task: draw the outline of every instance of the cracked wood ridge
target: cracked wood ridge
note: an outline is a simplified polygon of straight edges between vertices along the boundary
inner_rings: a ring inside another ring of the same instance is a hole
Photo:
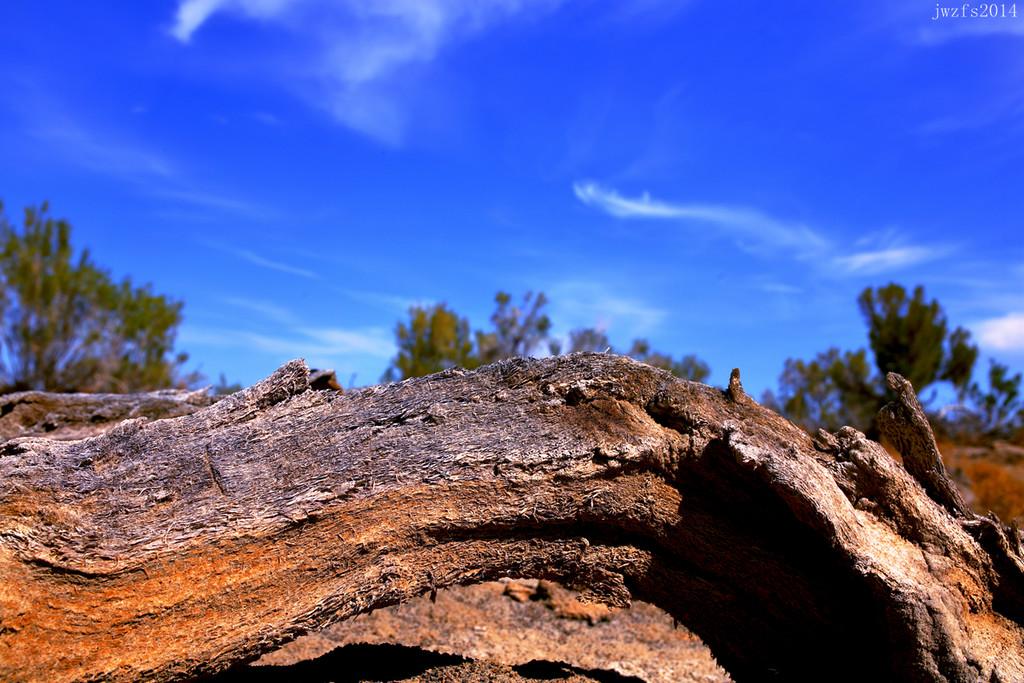
[[[1024,565],[1017,531],[967,509],[944,473],[931,432],[911,388],[890,377],[897,400],[879,422],[908,464],[906,470],[878,444],[849,428],[812,437],[745,395],[736,372],[725,392],[614,355],[580,354],[550,359],[506,361],[471,372],[460,370],[344,394],[310,389],[304,363],[290,362],[261,383],[204,408],[201,401],[171,401],[173,419],[130,418],[96,436],[75,441],[23,436],[0,444],[0,680],[175,680],[213,673],[266,652],[306,631],[449,585],[513,576],[552,577],[613,605],[637,597],[657,604],[696,632],[737,680],[777,679],[986,681],[1024,681]],[[51,402],[49,424],[60,423],[60,397],[35,395]],[[0,416],[0,429],[7,430],[16,407]],[[78,402],[73,422],[91,420]],[[40,421],[20,420],[22,434]]]

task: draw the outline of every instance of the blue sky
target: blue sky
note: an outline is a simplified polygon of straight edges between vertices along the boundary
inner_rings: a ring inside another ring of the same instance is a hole
[[[1024,370],[1024,18],[934,19],[935,2],[819,3],[519,0],[184,0],[180,2],[7,2],[0,25],[0,192],[10,214],[45,199],[74,225],[74,239],[101,264],[187,302],[178,345],[206,375],[251,383],[293,356],[336,369],[343,382],[376,383],[393,353],[393,328],[411,303],[446,301],[476,326],[486,325],[496,290],[546,292],[557,335],[580,326],[602,326],[618,347],[644,336],[660,351],[698,354],[709,362],[718,384],[738,365],[752,394],[774,386],[785,358],[867,343],[854,298],[867,285],[922,283],[944,305],[952,324],[969,326],[985,354]]]

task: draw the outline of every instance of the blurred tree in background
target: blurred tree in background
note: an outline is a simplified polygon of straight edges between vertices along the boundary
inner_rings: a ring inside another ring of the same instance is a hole
[[[550,338],[551,320],[543,310],[549,301],[543,293],[525,293],[521,305],[513,305],[511,294],[499,291],[495,297],[496,308],[490,319],[494,329],[487,331],[477,331],[471,338],[467,319],[459,317],[443,303],[429,308],[412,307],[409,323],[401,322],[396,328],[396,340],[399,352],[384,376],[384,381],[392,381],[434,373],[455,366],[470,368],[508,358],[528,356],[547,345],[546,351],[555,356],[563,352],[558,341]],[[633,342],[628,354],[638,360],[668,371],[679,377],[696,381],[705,381],[710,374],[709,366],[694,355],[685,355],[677,360],[666,354],[653,351],[646,340],[638,339]],[[578,328],[569,333],[567,352],[604,352],[613,350],[606,332],[596,328]]]
[[[900,285],[894,283],[881,287],[864,289],[857,301],[867,327],[874,372],[866,349],[842,352],[835,347],[820,353],[811,361],[791,359],[786,361],[780,380],[779,395],[767,394],[764,401],[807,429],[822,427],[834,431],[845,424],[872,433],[877,412],[890,398],[884,379],[887,372],[897,372],[910,380],[919,394],[938,381],[948,381],[962,400],[972,393],[971,377],[978,355],[977,347],[970,343],[970,333],[959,326],[950,333],[944,311],[936,300],[927,301],[923,287],[917,286],[911,295]]]
[[[547,340],[552,322],[542,310],[548,302],[544,294],[526,293],[521,306],[512,305],[512,296],[505,292],[498,292],[495,297],[496,308],[490,319],[494,329],[471,334],[468,321],[458,315],[443,303],[426,308],[415,306],[410,309],[408,323],[400,322],[396,328],[396,341],[399,351],[383,377],[383,381],[393,381],[435,373],[451,367],[473,368],[507,358],[530,355]]]
[[[87,250],[75,251],[70,240],[71,227],[66,220],[51,218],[47,204],[25,209],[21,226],[12,225],[0,204],[0,317],[4,323],[0,340],[0,391],[26,390],[131,392],[186,385],[198,381],[198,374],[181,374],[187,355],[174,352],[174,340],[184,304],[155,293],[150,285],[137,286],[127,277],[116,283],[108,272],[94,265]],[[938,382],[949,382],[963,405],[949,407],[938,419],[952,434],[997,437],[1024,433],[1024,399],[1021,373],[1011,375],[1008,366],[991,360],[984,388],[972,379],[979,352],[964,327],[951,330],[938,300],[928,300],[921,285],[910,292],[898,283],[863,289],[856,302],[867,326],[868,347],[846,352],[833,347],[808,360],[787,359],[780,377],[778,395],[766,392],[764,402],[806,428],[836,429],[848,424],[872,434],[878,409],[890,399],[884,380],[886,372],[894,371],[909,379],[919,393]],[[559,341],[550,338],[552,323],[545,311],[548,301],[544,293],[527,292],[516,305],[508,292],[497,292],[489,330],[471,331],[467,318],[460,317],[445,304],[411,307],[408,321],[396,324],[397,354],[383,378],[388,381],[426,375],[457,366],[470,368],[508,358],[561,352]],[[704,381],[710,376],[709,366],[695,355],[673,356],[653,350],[647,340],[635,339],[626,355],[689,380]],[[596,328],[578,328],[568,333],[567,353],[613,351],[606,331]],[[222,376],[216,394],[238,390]]]
[[[669,372],[680,378],[694,381],[703,382],[710,376],[710,369],[708,365],[693,354],[684,355],[678,360],[673,359],[670,355],[652,350],[648,341],[644,339],[635,339],[625,354],[637,360]],[[569,332],[568,353],[583,352],[615,352],[605,332],[595,328],[581,328]]]
[[[988,387],[984,392],[976,382],[967,390],[971,403],[975,407],[974,416],[978,422],[977,431],[988,436],[1007,436],[1017,430],[1024,430],[1024,401],[1021,394],[1022,374],[1018,373],[1011,376],[1007,366],[992,359],[987,375]]]
[[[611,345],[605,332],[595,328],[582,328],[573,330],[569,334],[569,344],[567,353],[586,352],[602,353],[611,349]]]
[[[494,327],[493,331],[476,333],[478,357],[482,365],[508,358],[529,356],[548,339],[551,326],[550,318],[541,310],[547,305],[547,298],[542,292],[535,295],[531,292],[525,293],[521,306],[511,305],[511,295],[505,292],[498,292],[495,297],[496,309],[490,319]]]
[[[396,327],[396,341],[399,349],[398,354],[384,375],[384,381],[392,381],[431,374],[456,366],[472,368],[480,364],[474,349],[468,322],[442,303],[428,307],[413,306],[409,311],[408,323],[400,322]]]
[[[219,374],[218,382],[211,387],[210,390],[215,397],[223,397],[238,392],[245,388],[244,386],[237,382],[229,382],[225,374],[223,372]]]
[[[786,359],[780,380],[780,397],[768,394],[762,402],[809,429],[822,427],[833,431],[844,425],[868,426],[873,418],[877,384],[871,373],[866,350],[842,352],[834,346],[811,360]]]
[[[708,365],[693,354],[683,355],[679,360],[675,360],[669,355],[651,350],[649,342],[643,339],[636,339],[632,344],[626,355],[653,366],[667,371],[680,378],[700,382],[705,381],[710,375],[710,369]]]
[[[71,245],[69,223],[48,216],[48,204],[26,209],[20,230],[9,222],[0,203],[0,305],[3,322],[1,378],[3,391],[25,390],[130,392],[170,387],[196,379],[178,374],[188,356],[173,353],[175,333],[180,321],[183,304],[154,293],[148,285],[137,287],[127,277],[119,283],[113,281],[109,273],[93,264],[87,251],[76,252]]]
[[[893,283],[876,289],[866,288],[858,298],[858,304],[868,326],[870,346],[882,379],[889,372],[896,372],[908,379],[919,393],[936,381],[949,381],[962,397],[967,392],[979,350],[969,342],[969,332],[959,327],[948,334],[946,317],[937,300],[926,301],[923,287],[917,286],[910,298],[903,286]]]

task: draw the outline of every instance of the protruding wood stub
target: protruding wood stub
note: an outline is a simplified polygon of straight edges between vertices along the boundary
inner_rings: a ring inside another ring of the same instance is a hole
[[[891,443],[901,456],[905,467],[921,484],[931,497],[955,515],[966,519],[974,515],[946,471],[929,422],[910,382],[898,374],[890,371],[886,377],[886,381],[896,400],[883,407],[878,415],[878,426],[883,438]]]

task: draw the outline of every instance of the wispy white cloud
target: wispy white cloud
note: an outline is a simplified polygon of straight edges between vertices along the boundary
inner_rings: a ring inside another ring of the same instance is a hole
[[[322,279],[318,273],[312,270],[264,256],[249,249],[234,246],[220,241],[205,239],[197,239],[197,243],[207,248],[219,251],[259,267],[312,280],[318,280]],[[242,303],[243,299],[237,298],[233,300],[234,305],[246,306]],[[253,301],[247,300],[251,309]]]
[[[307,328],[297,330],[325,353],[337,354],[348,353],[363,354],[380,358],[389,358],[393,356],[395,348],[392,330],[378,327],[355,330],[336,328]]]
[[[802,288],[792,285],[776,282],[763,282],[756,285],[757,289],[766,293],[788,295],[802,294],[804,291]]]
[[[103,174],[133,179],[146,178],[170,179],[178,173],[173,164],[164,156],[137,143],[123,139],[115,140],[103,137],[85,128],[80,122],[44,107],[41,111],[36,111],[30,120],[29,135],[59,151],[62,157],[75,165]]]
[[[836,255],[830,262],[838,271],[853,275],[870,275],[909,268],[943,258],[953,251],[949,245],[935,244],[930,245],[914,244],[908,241],[907,236],[892,228],[864,235],[851,244],[850,252]]]
[[[281,79],[293,88],[298,73],[310,98],[333,114],[341,123],[388,144],[401,143],[409,115],[404,98],[410,89],[402,77],[409,67],[431,63],[448,45],[479,33],[493,25],[516,16],[547,11],[561,0],[378,0],[369,3],[358,0],[180,0],[170,33],[183,43],[189,43],[214,15],[272,23],[302,40],[301,56],[289,55]]]
[[[170,30],[171,34],[182,42],[188,42],[191,38],[193,32],[199,28],[219,6],[225,4],[216,0],[191,0],[179,4],[177,11],[174,25]]]
[[[172,200],[198,207],[208,209],[214,209],[252,218],[264,218],[269,214],[266,208],[248,201],[229,196],[193,189],[160,185],[148,185],[147,193],[153,197]]]
[[[258,122],[268,126],[272,126],[274,127],[282,125],[281,119],[271,113],[262,111],[257,111],[252,113],[252,118]]]
[[[902,246],[856,252],[846,256],[835,257],[834,263],[848,273],[863,274],[874,274],[917,265],[944,257],[949,253],[949,247],[933,246]]]
[[[417,298],[401,296],[386,293],[351,289],[339,289],[338,291],[353,300],[362,303],[394,311],[404,315],[411,307],[416,306],[426,307],[435,304],[434,300],[423,298]]]
[[[1024,17],[1008,17],[947,17],[934,20],[930,17],[924,25],[920,26],[915,35],[916,42],[925,45],[935,45],[962,39],[976,37],[1003,36],[1024,38]],[[958,5],[955,9],[962,12],[962,7]],[[971,9],[971,4],[965,6]]]
[[[749,251],[768,251],[786,253],[842,274],[874,274],[906,268],[941,258],[952,252],[949,246],[910,244],[894,230],[869,235],[857,241],[852,252],[836,240],[829,239],[820,231],[798,222],[782,220],[748,208],[699,203],[680,203],[654,199],[647,193],[634,197],[623,196],[615,190],[589,181],[575,183],[573,187],[577,200],[617,218],[663,220],[700,224],[714,227],[720,236],[732,239],[741,247]],[[788,291],[788,286],[774,286],[777,293]]]
[[[378,326],[352,328],[309,325],[299,314],[287,307],[266,299],[241,296],[227,296],[220,299],[222,303],[242,310],[247,314],[243,324],[231,328],[184,324],[178,342],[184,346],[243,350],[270,356],[274,364],[292,358],[303,356],[312,367],[350,368],[368,364],[374,366],[393,357],[396,351],[392,330]]]
[[[614,190],[589,181],[576,182],[573,187],[576,197],[585,204],[597,208],[617,218],[663,219],[698,222],[714,226],[723,234],[734,239],[747,246],[756,245],[762,247],[791,249],[802,255],[818,254],[829,247],[829,241],[814,230],[802,224],[780,220],[751,209],[711,204],[691,203],[678,203],[656,200],[646,193],[636,197],[626,197]]]
[[[592,280],[570,280],[556,283],[545,290],[550,297],[551,318],[565,329],[555,330],[555,336],[566,336],[571,329],[586,327],[598,328],[623,339],[628,339],[645,336],[655,331],[668,316],[668,311],[634,296],[614,290],[603,283]]]
[[[258,314],[268,320],[279,324],[293,326],[297,324],[297,319],[290,310],[266,300],[241,297],[223,297],[222,302]]]
[[[316,273],[310,270],[267,258],[247,249],[227,248],[225,250],[239,258],[257,266],[268,269],[309,279],[319,280],[320,276]]]
[[[870,26],[894,36],[911,45],[927,47],[935,46],[950,42],[978,37],[1005,36],[1011,38],[1024,36],[1024,16],[981,16],[982,3],[971,3],[966,5],[956,2],[929,3],[921,2],[891,2],[872,7]],[[973,9],[979,16],[962,16],[965,6],[969,15]],[[1009,3],[993,7],[1009,10]],[[954,8],[958,16],[952,16]]]
[[[17,84],[13,108],[23,121],[25,139],[33,142],[33,150],[40,149],[52,160],[115,180],[131,187],[140,194],[151,198],[165,200],[178,206],[184,205],[204,209],[211,209],[255,218],[267,216],[267,210],[261,206],[199,186],[181,164],[146,142],[75,115],[67,105],[37,83]]]
[[[1012,312],[1002,316],[981,321],[973,326],[975,332],[982,346],[995,350],[1013,352],[1024,352],[1024,312]]]
[[[272,355],[279,360],[303,356],[312,366],[327,367],[345,366],[352,355],[379,359],[390,359],[396,351],[390,330],[375,327],[354,329],[300,327],[281,334],[265,334],[252,331],[184,326],[179,337],[179,342],[184,346],[198,346],[253,350]]]
[[[939,115],[929,119],[915,129],[916,133],[923,136],[938,136],[985,130],[996,135],[997,140],[1007,136],[1019,135],[1020,127],[1019,123],[1024,117],[1024,95],[1019,88],[1010,88],[995,94],[989,94],[959,101],[952,109],[943,109]]]

